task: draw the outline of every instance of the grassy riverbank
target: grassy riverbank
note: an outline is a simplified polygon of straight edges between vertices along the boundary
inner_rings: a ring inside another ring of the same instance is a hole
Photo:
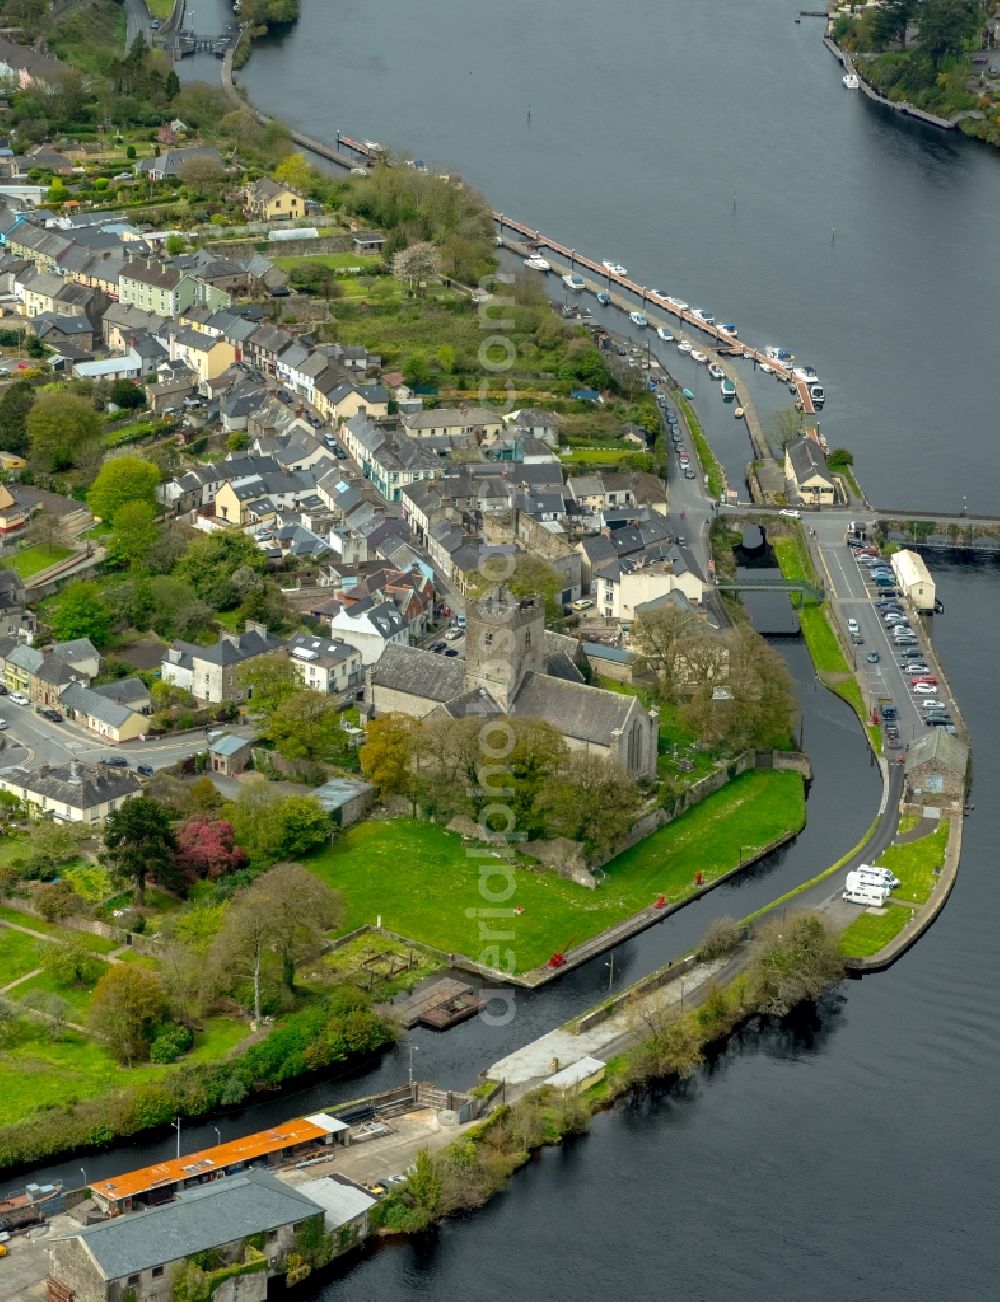
[[[683,413],[707,480],[709,495],[717,501],[721,499],[725,492],[725,476],[721,465],[710,446],[691,403],[681,396],[676,396],[676,401]]]

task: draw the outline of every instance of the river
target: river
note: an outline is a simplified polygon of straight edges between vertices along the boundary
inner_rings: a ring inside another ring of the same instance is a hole
[[[301,21],[287,36],[260,45],[242,78],[256,104],[321,138],[342,129],[460,171],[500,208],[597,257],[621,259],[637,278],[737,322],[744,338],[788,346],[819,370],[829,398],[821,425],[832,446],[851,446],[868,492],[879,505],[996,511],[998,485],[993,384],[982,370],[995,346],[1000,273],[995,252],[1000,173],[995,152],[902,120],[844,90],[816,19],[792,23],[793,6],[759,0],[723,10],[671,0],[586,0],[544,8],[513,0],[502,8],[445,0],[422,6],[303,0]],[[996,1294],[991,1242],[998,1212],[995,1095],[1000,1059],[996,1020],[999,814],[989,798],[1000,778],[999,713],[992,669],[1000,639],[1000,570],[956,559],[931,559],[946,609],[933,634],[974,737],[976,811],[967,823],[961,873],[949,906],[927,936],[887,974],[846,985],[800,1032],[748,1038],[688,1089],[598,1117],[588,1138],[541,1156],[485,1211],[422,1242],[377,1253],[320,1294],[331,1299],[555,1297],[611,1291],[637,1298],[979,1299]],[[839,854],[871,820],[873,785],[859,735],[837,703],[811,688],[800,647],[788,649],[807,696],[806,743],[818,771],[805,834],[774,863],[730,889],[735,914],[815,857]],[[418,1037],[423,1065],[444,1076],[482,1051],[490,1062],[532,1025],[557,1020],[600,990],[603,968],[596,963],[522,1003],[513,1029],[490,1039],[476,1021],[442,1038]],[[717,894],[625,947],[622,980],[680,949],[724,903]],[[195,27],[220,31],[229,14],[223,0],[195,0]],[[214,80],[218,64],[207,58],[182,70]],[[402,1079],[403,1062],[388,1058],[377,1079]],[[725,444],[726,468],[740,465],[742,449]],[[706,405],[708,433],[729,439]]]

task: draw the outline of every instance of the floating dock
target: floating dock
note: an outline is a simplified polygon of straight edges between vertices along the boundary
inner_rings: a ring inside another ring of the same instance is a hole
[[[378,1010],[398,1021],[407,1030],[418,1024],[437,1030],[444,1030],[475,1015],[485,1002],[471,986],[452,978],[437,979],[390,1005],[381,1005]]]

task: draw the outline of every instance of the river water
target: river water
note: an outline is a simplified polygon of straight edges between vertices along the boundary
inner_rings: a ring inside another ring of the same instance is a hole
[[[255,103],[321,138],[341,130],[458,170],[497,206],[594,256],[622,260],[636,277],[738,323],[743,338],[786,345],[818,368],[829,395],[821,426],[832,444],[851,446],[870,496],[881,505],[997,511],[996,405],[990,374],[997,333],[1000,159],[984,148],[905,122],[844,90],[815,19],[793,24],[793,6],[760,0],[722,9],[670,0],[579,0],[571,7],[434,0],[429,4],[306,1],[295,31],[260,47],[242,77]],[[887,974],[845,985],[809,1026],[747,1039],[686,1090],[600,1116],[587,1139],[541,1156],[485,1211],[422,1242],[377,1253],[320,1294],[325,1298],[543,1299],[610,1292],[638,1298],[980,1299],[997,1294],[991,1249],[998,1209],[995,1101],[1000,1055],[996,1015],[999,818],[992,797],[1000,777],[993,664],[1000,639],[1000,571],[990,561],[931,559],[946,609],[933,634],[974,737],[976,811],[968,821],[960,878],[946,911],[925,938]],[[878,798],[860,735],[838,703],[813,687],[803,650],[791,646],[817,778],[804,836],[757,872],[639,938],[621,951],[621,980],[631,979],[692,941],[713,912],[743,913],[813,861],[839,855],[869,823]],[[607,974],[598,962],[520,1004],[513,1027],[498,1035],[474,1021],[444,1037],[417,1036],[423,1069],[443,1080],[493,1059],[594,998]],[[745,459],[730,414],[708,393],[699,405],[731,471]],[[230,20],[226,0],[195,0],[193,27],[210,31]],[[762,378],[754,386],[765,412],[787,400]],[[364,1083],[402,1080],[399,1054]],[[306,1095],[304,1102],[357,1093],[356,1081]],[[218,76],[213,59],[187,64],[185,75]]]

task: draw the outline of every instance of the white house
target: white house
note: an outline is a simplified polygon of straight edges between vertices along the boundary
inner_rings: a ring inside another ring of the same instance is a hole
[[[377,604],[365,599],[351,606],[344,606],[331,617],[331,631],[334,636],[357,648],[361,655],[363,665],[368,666],[377,662],[388,645],[409,646],[409,627],[392,601],[387,601]]]

